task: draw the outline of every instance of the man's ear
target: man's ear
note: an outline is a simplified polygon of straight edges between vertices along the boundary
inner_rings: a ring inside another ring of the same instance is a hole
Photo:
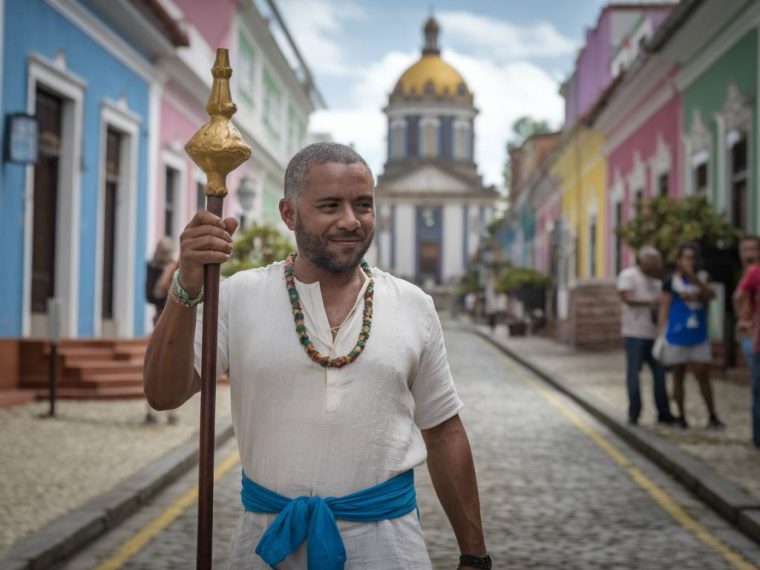
[[[295,226],[295,207],[294,200],[289,198],[282,198],[279,203],[279,210],[283,221],[290,230],[294,232]]]

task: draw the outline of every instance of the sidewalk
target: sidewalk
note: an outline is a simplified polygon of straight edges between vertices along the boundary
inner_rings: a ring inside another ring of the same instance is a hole
[[[48,411],[48,402],[37,402],[0,410],[0,447],[3,459],[0,463],[0,549],[0,560],[14,546],[18,549],[20,542],[28,542],[30,537],[55,521],[64,530],[77,525],[74,520],[67,521],[65,515],[74,516],[95,499],[117,489],[125,502],[130,491],[134,496],[147,493],[146,485],[161,485],[164,479],[171,477],[179,463],[185,466],[197,445],[200,395],[196,395],[178,410],[179,421],[178,425],[168,425],[165,416],[156,424],[145,425],[146,405],[144,400],[92,401],[58,401],[56,418],[39,418]],[[220,383],[217,388],[217,436],[222,429],[229,436],[229,386]],[[142,485],[131,485],[130,490],[119,488],[126,480],[139,478]]]
[[[689,375],[686,382],[686,400],[687,416],[691,427],[687,430],[657,424],[653,399],[651,374],[648,368],[642,369],[641,382],[643,409],[638,427],[627,426],[627,394],[625,386],[625,356],[622,350],[598,352],[582,351],[545,337],[509,337],[503,327],[498,327],[494,335],[486,326],[473,325],[476,332],[488,339],[517,360],[567,393],[608,424],[627,440],[663,466],[734,523],[739,523],[740,513],[746,514],[744,527],[758,525],[748,533],[760,541],[760,451],[751,444],[750,401],[750,387],[716,377],[712,380],[718,414],[727,426],[723,431],[706,430],[707,417],[696,381]],[[671,402],[671,409],[675,412],[675,403]]]

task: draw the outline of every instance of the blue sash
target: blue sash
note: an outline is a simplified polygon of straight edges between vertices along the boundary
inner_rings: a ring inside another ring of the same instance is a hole
[[[294,552],[306,539],[309,570],[343,570],[346,559],[345,548],[335,519],[359,522],[372,522],[400,517],[417,508],[413,469],[411,469],[384,482],[354,493],[340,497],[301,496],[292,499],[265,488],[251,480],[243,472],[241,498],[246,511],[261,513],[279,513],[262,536],[256,548],[256,553],[272,567]]]

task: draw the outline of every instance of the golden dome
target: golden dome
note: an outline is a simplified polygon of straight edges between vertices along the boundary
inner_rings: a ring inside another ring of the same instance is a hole
[[[438,54],[426,54],[403,73],[397,83],[393,93],[407,97],[419,97],[423,98],[436,97],[452,97],[470,94],[463,78],[456,69],[446,62]]]
[[[472,96],[463,78],[457,70],[441,58],[438,43],[439,26],[435,19],[430,17],[423,28],[425,40],[421,59],[408,68],[400,77],[391,95],[391,102],[403,100],[439,100],[454,101],[458,103],[472,103]]]

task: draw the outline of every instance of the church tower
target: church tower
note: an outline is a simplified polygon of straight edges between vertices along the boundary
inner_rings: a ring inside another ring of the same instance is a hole
[[[376,195],[377,211],[376,253],[379,266],[429,288],[454,282],[463,274],[492,213],[497,194],[495,188],[483,186],[474,158],[474,120],[477,114],[472,93],[460,73],[441,58],[439,40],[440,26],[432,16],[424,25],[424,42],[420,59],[405,71],[397,81],[384,112],[388,118],[387,157],[383,174],[379,177]]]

